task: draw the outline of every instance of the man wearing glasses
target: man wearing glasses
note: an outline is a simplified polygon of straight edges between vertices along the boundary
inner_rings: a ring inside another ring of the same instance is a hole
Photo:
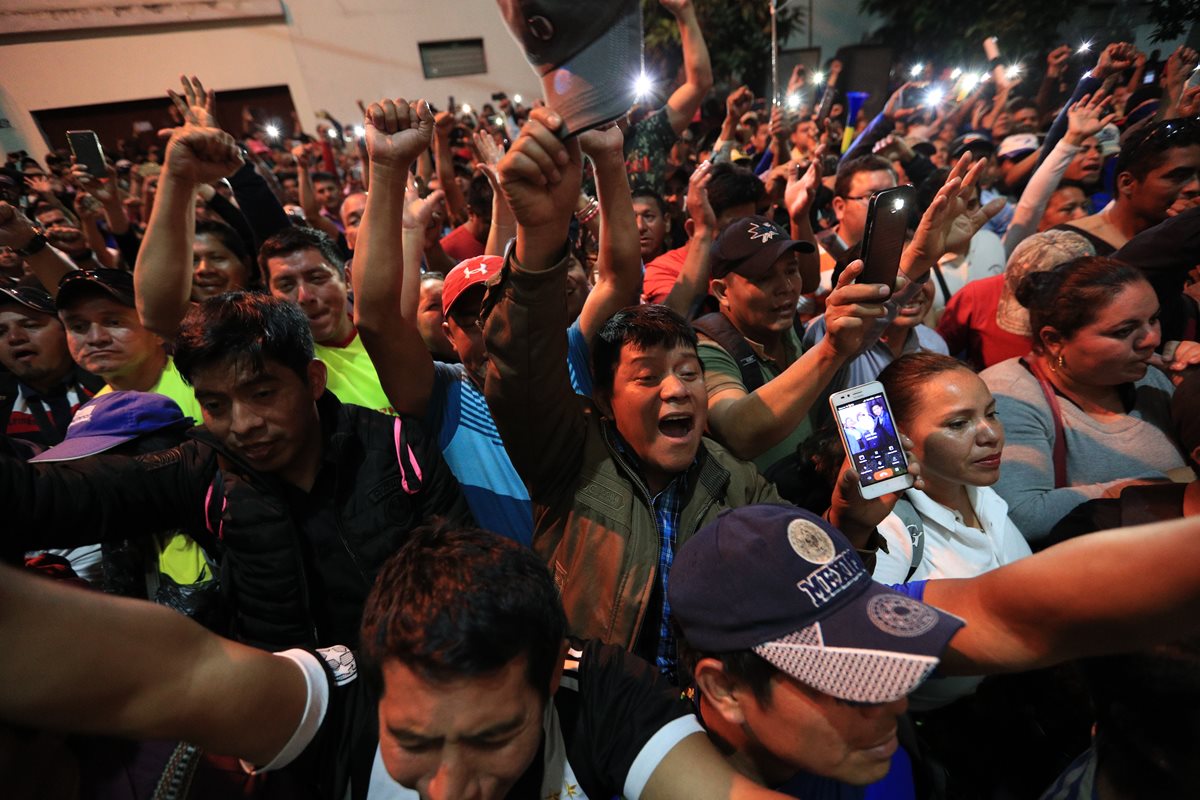
[[[861,241],[866,223],[869,200],[875,193],[898,185],[897,174],[888,160],[876,155],[865,155],[848,161],[841,166],[837,173],[832,204],[838,223],[835,227],[818,235],[821,263],[821,291],[827,293],[832,290],[831,277],[836,264],[851,249]]]

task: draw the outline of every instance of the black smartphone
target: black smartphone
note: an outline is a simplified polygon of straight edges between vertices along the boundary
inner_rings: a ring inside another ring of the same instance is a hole
[[[106,177],[107,171],[106,164],[98,137],[94,131],[88,130],[67,131],[67,137],[70,148],[78,163],[85,166],[93,177],[98,179]]]
[[[910,217],[916,201],[916,190],[910,184],[878,191],[870,198],[860,252],[865,266],[856,283],[884,284],[892,288],[895,283]]]

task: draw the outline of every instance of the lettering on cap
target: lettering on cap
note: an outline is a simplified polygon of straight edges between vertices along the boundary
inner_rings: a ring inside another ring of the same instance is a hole
[[[797,583],[797,587],[806,594],[814,605],[819,608],[827,604],[844,591],[852,586],[867,574],[855,554],[848,550],[839,554],[828,564],[814,571],[807,577]]]

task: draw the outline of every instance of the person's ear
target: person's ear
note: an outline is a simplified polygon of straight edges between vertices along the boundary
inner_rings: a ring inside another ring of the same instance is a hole
[[[1051,326],[1043,326],[1038,333],[1037,339],[1049,356],[1057,357],[1060,353],[1065,340],[1059,331]]]
[[[309,387],[314,401],[316,401],[325,391],[327,383],[327,369],[325,363],[317,359],[313,359],[307,366],[307,374]]]
[[[684,230],[690,240],[694,234],[695,228],[695,223],[690,217],[684,221]]]
[[[846,206],[846,200],[840,196],[836,196],[831,200],[831,205],[836,217],[839,221],[842,219]]]
[[[709,287],[711,293],[715,296],[721,308],[728,308],[729,304],[727,292],[728,287],[727,278],[712,278]]]
[[[1116,186],[1117,194],[1127,196],[1131,195],[1134,191],[1135,187],[1138,182],[1135,178],[1132,173],[1126,171],[1118,174],[1116,180]]]
[[[739,726],[745,723],[746,718],[743,703],[748,691],[731,677],[719,660],[712,658],[701,658],[693,670],[695,684],[710,707],[731,725]]]

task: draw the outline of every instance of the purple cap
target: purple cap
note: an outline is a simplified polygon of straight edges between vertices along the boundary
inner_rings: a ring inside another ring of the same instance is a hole
[[[192,427],[195,423],[190,417],[184,416],[178,404],[167,396],[151,392],[114,391],[101,394],[79,408],[72,419],[63,442],[30,459],[31,462],[75,460],[100,453],[146,434],[173,427]]]

